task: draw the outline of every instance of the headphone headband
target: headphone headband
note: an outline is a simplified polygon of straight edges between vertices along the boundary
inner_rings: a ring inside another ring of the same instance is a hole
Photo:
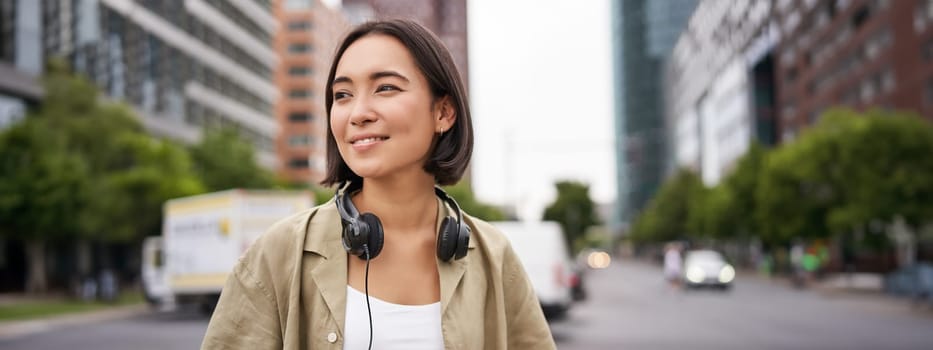
[[[436,196],[437,196],[447,203],[451,205],[452,208],[456,213],[458,231],[460,229],[462,222],[462,212],[458,204],[455,200],[439,187],[436,186],[434,187]]]
[[[347,180],[342,185],[338,187],[336,195],[336,202],[338,209],[344,212],[348,218],[355,220],[359,215],[358,211],[352,203],[349,194],[362,188],[362,184],[356,185],[351,181]]]

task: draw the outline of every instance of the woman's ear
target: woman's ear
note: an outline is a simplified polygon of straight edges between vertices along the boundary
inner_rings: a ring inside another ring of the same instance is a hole
[[[449,130],[455,123],[457,116],[456,110],[453,105],[449,96],[444,96],[435,103],[434,119],[435,123],[435,131],[438,133],[443,133]]]

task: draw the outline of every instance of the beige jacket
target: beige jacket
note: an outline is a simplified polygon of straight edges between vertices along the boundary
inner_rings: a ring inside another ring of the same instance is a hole
[[[341,243],[341,223],[333,200],[322,205],[292,216],[277,223],[248,249],[228,278],[202,344],[203,349],[342,349],[347,281],[347,254]],[[446,349],[555,349],[554,342],[531,284],[507,239],[490,224],[465,215],[465,222],[473,229],[466,258],[449,262],[438,261],[441,294],[442,332]],[[438,219],[445,217],[449,209],[440,201]]]

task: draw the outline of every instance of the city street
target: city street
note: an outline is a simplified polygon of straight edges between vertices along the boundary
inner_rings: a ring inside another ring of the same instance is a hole
[[[732,291],[705,290],[674,293],[662,280],[660,267],[632,261],[615,262],[609,269],[592,271],[587,281],[590,299],[576,307],[566,321],[554,325],[552,329],[560,349],[803,349],[933,349],[933,311],[910,311],[910,304],[876,296],[835,293],[831,295],[811,290],[799,291],[780,283],[740,274]]]
[[[913,310],[909,304],[872,295],[793,290],[783,284],[740,274],[732,291],[724,293],[710,290],[683,292],[670,291],[662,281],[659,267],[635,261],[617,261],[608,269],[591,271],[586,280],[590,298],[574,307],[568,318],[553,325],[552,329],[560,349],[887,349],[930,349],[933,345],[933,310]],[[118,349],[197,349],[208,320],[192,311],[168,314],[149,314],[130,319],[74,326],[0,342],[0,349],[40,349],[99,350]]]

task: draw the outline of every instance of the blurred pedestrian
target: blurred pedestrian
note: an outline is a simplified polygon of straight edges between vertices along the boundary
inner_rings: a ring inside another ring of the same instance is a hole
[[[792,245],[790,252],[790,260],[792,271],[791,280],[794,286],[800,288],[805,287],[807,282],[806,271],[804,266],[805,254],[805,250],[802,242],[798,241]]]
[[[325,110],[329,119],[326,139],[327,169],[323,185],[338,187],[334,199],[274,225],[249,248],[228,278],[202,344],[203,349],[368,349],[555,349],[555,345],[533,288],[508,240],[490,224],[463,214],[454,200],[436,186],[456,184],[467,167],[473,147],[472,125],[465,88],[451,56],[438,37],[419,24],[406,20],[387,20],[364,23],[354,28],[339,44],[325,86]]]
[[[679,243],[668,243],[665,248],[663,263],[663,269],[665,278],[668,282],[672,289],[676,290],[680,289],[683,277],[682,268],[683,264],[681,254],[681,249]]]

